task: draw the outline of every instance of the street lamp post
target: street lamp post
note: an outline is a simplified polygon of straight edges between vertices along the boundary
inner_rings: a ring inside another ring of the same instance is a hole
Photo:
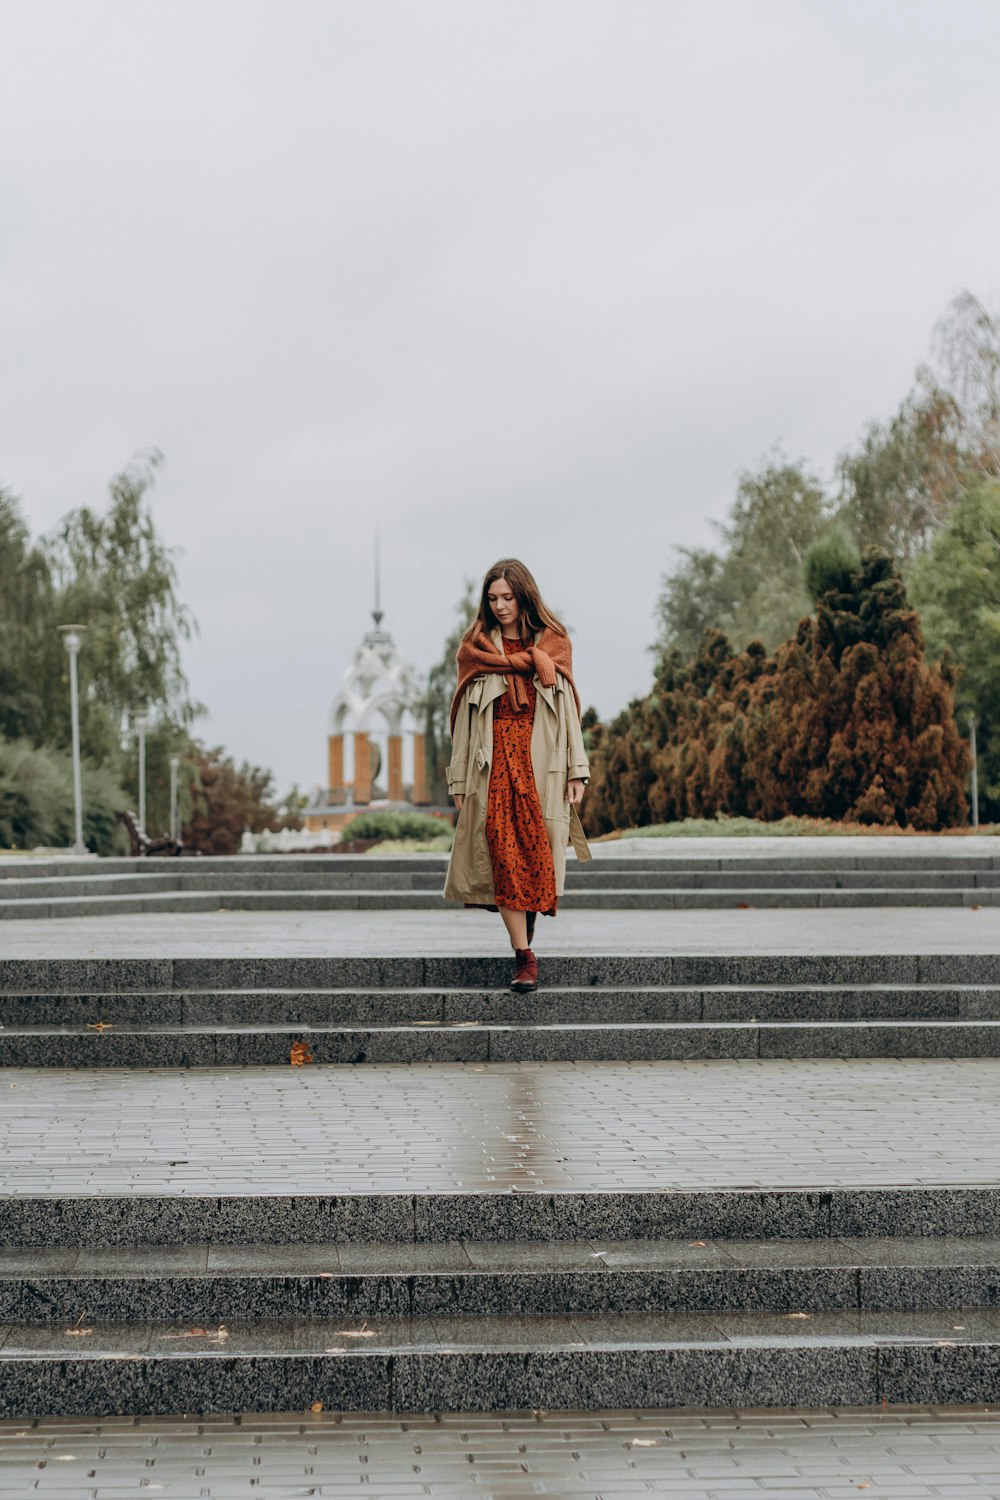
[[[138,735],[138,813],[140,825],[145,829],[146,823],[146,779],[145,748],[145,734],[148,723],[148,712],[143,706],[133,713],[133,723]]]
[[[976,734],[977,722],[975,713],[970,713],[969,718],[971,762],[971,794],[973,827],[979,828],[978,769],[977,760],[977,745]]]
[[[71,710],[72,758],[75,823],[75,835],[73,849],[74,855],[82,855],[88,852],[83,839],[82,814],[82,795],[77,658],[81,643],[81,636],[86,627],[79,624],[59,626],[69,658]]]
[[[175,841],[179,841],[178,777],[180,755],[170,755],[170,834]]]

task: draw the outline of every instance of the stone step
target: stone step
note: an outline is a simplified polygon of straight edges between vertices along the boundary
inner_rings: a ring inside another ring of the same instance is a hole
[[[295,893],[311,894],[394,894],[398,899],[408,893],[441,895],[444,869],[428,871],[382,870],[365,866],[348,871],[219,871],[196,863],[189,868],[153,873],[142,871],[118,874],[90,873],[68,876],[4,880],[0,886],[2,902],[61,900],[65,898],[160,897],[171,894],[215,893],[231,900],[240,894]],[[661,860],[638,866],[634,860],[614,870],[604,861],[590,865],[568,864],[566,890],[578,897],[598,892],[794,891],[851,889],[896,891],[919,890],[956,891],[1000,888],[1000,871],[945,867],[911,870],[859,869],[829,870],[789,865],[769,870],[707,869],[681,870]]]
[[[183,1322],[203,1327],[236,1320],[359,1319],[438,1317],[546,1317],[577,1314],[713,1312],[794,1313],[993,1308],[1000,1306],[1000,1240],[989,1237],[925,1239],[836,1238],[800,1241],[574,1241],[506,1243],[211,1245],[10,1249],[0,1253],[0,1324],[73,1325],[83,1315],[89,1324]]]
[[[655,841],[648,852],[619,854],[609,844],[592,846],[594,860],[577,866],[571,858],[569,867],[582,873],[669,870],[680,872],[732,870],[738,872],[797,870],[839,871],[1000,870],[1000,852],[994,839],[980,841],[991,848],[968,852],[965,840],[933,840],[933,848],[910,838],[891,840],[880,837],[851,840],[850,848],[838,847],[828,853],[801,839],[774,841],[766,851],[744,852],[738,841],[700,841],[696,852],[677,852],[669,841]],[[0,882],[60,879],[89,879],[127,875],[185,877],[189,874],[222,873],[235,879],[243,875],[304,875],[314,878],[383,872],[441,875],[449,861],[446,853],[396,854],[371,853],[364,855],[295,854],[242,856],[122,858],[78,859],[0,857]]]
[[[275,989],[12,992],[0,993],[0,1022],[10,1033],[21,1028],[71,1028],[92,1032],[100,1022],[110,1027],[204,1028],[211,1027],[306,1027],[477,1024],[505,1026],[632,1024],[669,1022],[882,1021],[1000,1020],[1000,987],[979,985],[662,986],[553,986],[544,983],[538,991],[518,995],[506,989],[432,988]]]
[[[341,1411],[505,1410],[652,1407],[876,1406],[880,1403],[993,1403],[1000,1395],[1000,1317],[990,1310],[912,1312],[816,1312],[803,1321],[778,1313],[600,1314],[548,1317],[287,1320],[170,1327],[157,1324],[16,1325],[0,1332],[0,1415],[11,1416],[305,1410],[317,1403]]]
[[[363,955],[342,957],[44,958],[0,959],[0,997],[65,994],[265,990],[311,991],[356,989],[441,991],[454,988],[508,990],[511,958],[499,953],[494,956]],[[606,987],[861,986],[991,987],[1000,985],[1000,955],[988,953],[898,954],[802,954],[758,953],[594,955],[549,955],[541,948],[540,961],[545,989]]]
[[[640,871],[631,868],[610,872],[603,867],[570,864],[566,867],[566,891],[581,894],[597,891],[643,890],[652,891],[793,891],[797,889],[835,890],[840,889],[888,890],[902,892],[913,889],[954,890],[996,888],[1000,883],[1000,872],[946,868],[892,871],[872,868],[845,870],[822,870],[806,866],[761,871],[733,870],[710,870],[680,871],[658,863],[657,868]],[[440,889],[439,877],[429,874],[410,876],[413,890]],[[250,889],[256,888],[219,879],[219,888]],[[271,889],[282,889],[279,876],[273,876]],[[370,889],[388,888],[370,878]],[[347,888],[362,888],[359,883]]]
[[[0,1254],[5,1257],[29,1247],[78,1251],[80,1247],[273,1246],[428,1246],[459,1240],[518,1246],[523,1242],[639,1240],[766,1241],[891,1240],[1000,1238],[1000,1187],[878,1187],[605,1191],[372,1192],[336,1195],[276,1193],[206,1196],[185,1192],[77,1192],[70,1195],[23,1192],[0,1197]]]
[[[390,910],[400,911],[449,909],[438,891],[335,891],[306,889],[295,891],[173,891],[135,895],[99,896],[68,896],[38,899],[0,900],[0,919],[51,919],[150,913],[189,913],[201,911]],[[1000,905],[1000,889],[966,886],[959,889],[936,888],[805,888],[796,883],[789,889],[762,889],[745,882],[730,890],[682,889],[673,890],[620,888],[612,890],[568,889],[562,901],[563,908],[619,910],[636,909],[667,910],[730,909],[737,907],[782,909],[848,907],[991,907]]]
[[[553,1062],[826,1058],[983,1058],[1000,1056],[1000,1021],[813,1021],[803,1022],[643,1022],[637,1023],[496,1025],[467,1021],[359,1028],[302,1024],[286,1030],[268,1025],[219,1027],[150,1024],[140,1027],[101,1022],[82,1027],[7,1026],[0,1030],[0,1067],[106,1068],[288,1066],[295,1054],[314,1065]]]

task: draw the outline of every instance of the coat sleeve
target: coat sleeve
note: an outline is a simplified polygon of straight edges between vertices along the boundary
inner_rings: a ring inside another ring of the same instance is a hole
[[[466,791],[470,735],[469,688],[466,688],[460,701],[452,737],[451,760],[446,770],[449,797],[457,793],[464,795]]]
[[[567,719],[567,780],[577,779],[588,780],[590,775],[589,761],[584,744],[583,734],[574,694],[567,682],[562,695]]]

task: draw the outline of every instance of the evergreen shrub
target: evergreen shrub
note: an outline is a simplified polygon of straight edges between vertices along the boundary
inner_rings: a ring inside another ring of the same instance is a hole
[[[0,737],[0,847],[24,850],[40,846],[66,848],[74,842],[74,806],[71,756],[49,747],[35,747],[27,739],[7,740]],[[82,767],[84,841],[92,852],[104,855],[127,853],[127,835],[116,819],[116,812],[129,806],[126,794],[111,771],[84,760]]]
[[[429,814],[413,811],[372,810],[357,814],[342,828],[342,837],[344,841],[367,839],[420,841],[437,839],[450,832],[450,824],[442,818]]]
[[[886,551],[870,547],[853,573],[826,570],[842,584],[821,594],[814,614],[802,618],[795,635],[769,654],[758,640],[737,653],[721,630],[706,630],[700,652],[688,662],[673,652],[661,660],[651,693],[594,733],[591,787],[584,804],[585,827],[593,834],[654,823],[722,815],[774,821],[791,815],[931,831],[965,824],[969,751],[954,722],[954,671],[948,660],[929,666],[917,612],[909,607],[900,575]]]

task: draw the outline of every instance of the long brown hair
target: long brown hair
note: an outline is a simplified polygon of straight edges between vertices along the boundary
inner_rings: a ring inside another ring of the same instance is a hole
[[[472,639],[481,631],[488,633],[500,626],[489,604],[489,591],[492,584],[502,579],[507,582],[517,602],[520,613],[520,626],[536,633],[546,626],[563,635],[568,635],[566,628],[547,606],[541,596],[537,583],[528,568],[517,559],[501,559],[488,570],[483,581],[478,613],[466,633],[465,639]]]

